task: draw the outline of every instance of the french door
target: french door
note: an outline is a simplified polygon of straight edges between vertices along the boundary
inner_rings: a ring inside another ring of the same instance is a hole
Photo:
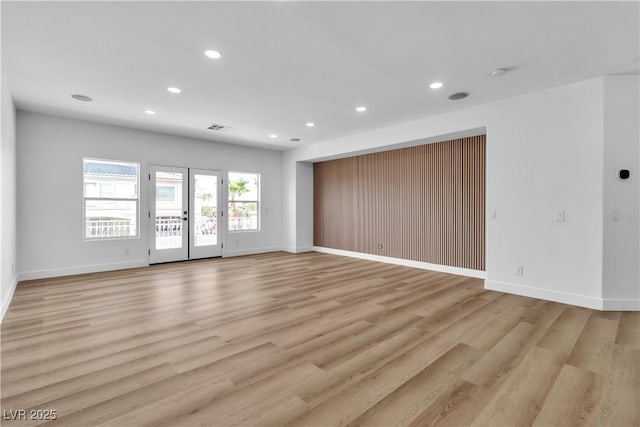
[[[158,263],[221,256],[222,246],[220,231],[222,177],[220,171],[154,165],[150,165],[150,189],[151,199],[149,216],[150,220],[150,263]]]

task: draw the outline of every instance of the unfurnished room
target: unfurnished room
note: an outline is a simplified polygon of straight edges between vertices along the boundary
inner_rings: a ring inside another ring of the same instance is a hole
[[[640,1],[1,1],[0,292],[0,425],[5,426],[345,426],[638,427],[640,416]]]

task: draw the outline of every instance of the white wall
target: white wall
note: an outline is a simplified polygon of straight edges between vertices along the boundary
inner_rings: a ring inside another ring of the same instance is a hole
[[[26,279],[148,265],[149,221],[146,215],[149,203],[148,181],[142,178],[147,176],[149,164],[161,164],[227,171],[261,172],[261,230],[257,232],[236,232],[227,234],[224,251],[224,256],[279,250],[282,246],[282,152],[235,146],[50,116],[29,112],[17,111],[17,138],[18,194],[22,195],[18,201],[18,222],[20,279]],[[140,237],[135,239],[92,241],[83,241],[82,157],[134,161],[141,162],[141,210]]]
[[[313,163],[296,162],[296,176],[301,178],[295,181],[296,185],[296,212],[300,212],[296,222],[296,246],[299,250],[308,251],[312,249],[312,245],[309,245],[308,242],[313,242]]]
[[[16,152],[15,123],[15,110],[6,78],[6,73],[2,72],[1,93],[1,144],[0,155],[0,201],[1,205],[0,214],[0,290],[1,299],[0,320],[4,317],[17,283],[17,252],[16,229]]]
[[[512,292],[597,308],[602,306],[602,236],[601,213],[602,206],[603,106],[602,78],[519,97],[494,105],[487,114],[487,209],[497,209],[497,219],[487,221],[487,288]],[[554,222],[555,211],[564,211],[565,222]],[[524,265],[524,276],[515,276],[516,265]]]
[[[605,76],[604,125],[604,249],[603,282],[605,299],[619,306],[628,305],[631,309],[640,299],[640,219],[639,210],[640,176],[639,149],[640,141],[639,120],[640,116],[639,99],[640,88],[638,76]],[[617,179],[618,169],[630,169],[631,178],[623,182]]]
[[[596,308],[603,307],[603,224],[604,78],[589,80],[422,119],[365,133],[322,142],[300,148],[286,157],[284,168],[290,167],[287,163],[340,157],[420,143],[438,141],[454,135],[485,127],[487,135],[486,214],[496,209],[496,220],[486,220],[486,284],[489,288]],[[554,221],[554,211],[565,211],[566,222],[560,223]],[[516,265],[524,266],[524,276],[516,276]],[[297,220],[307,214],[295,208]],[[298,239],[296,244],[305,246],[311,243]],[[296,181],[307,180],[307,176],[295,176]],[[286,200],[295,206],[297,201]]]
[[[296,184],[297,162],[292,158],[293,151],[288,151],[283,154],[283,247],[290,252],[297,252],[297,231],[296,226],[298,217],[297,212],[297,195]]]

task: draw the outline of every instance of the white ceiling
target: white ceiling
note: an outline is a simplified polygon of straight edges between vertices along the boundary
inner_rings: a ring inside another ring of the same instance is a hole
[[[2,60],[18,108],[225,142],[284,149],[370,130],[443,112],[602,75],[639,72],[639,2],[495,2],[214,2],[76,2],[14,3],[2,1]],[[222,133],[205,130],[213,122],[233,127],[233,131]],[[448,101],[447,96],[456,91],[469,91],[470,97],[461,101]],[[508,67],[513,70],[499,79],[488,76],[496,67]],[[214,61],[202,55],[205,49],[218,49],[224,57]],[[86,94],[95,100],[90,104],[71,99],[70,94]],[[177,86],[184,91],[177,96],[166,92],[167,86]],[[433,91],[427,84],[442,80],[444,88]],[[363,115],[353,109],[363,103],[369,110]],[[154,117],[144,114],[146,108],[158,112]],[[304,126],[309,120],[317,123],[313,129]],[[267,136],[272,133],[280,135],[276,140]],[[296,136],[301,142],[288,142]]]

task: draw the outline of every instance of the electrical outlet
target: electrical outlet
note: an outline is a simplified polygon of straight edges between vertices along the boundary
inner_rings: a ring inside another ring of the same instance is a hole
[[[518,265],[517,267],[516,265],[515,272],[516,276],[523,276],[524,272],[523,267],[522,265]]]
[[[384,250],[384,245],[380,243],[378,243],[378,249],[382,250],[383,248]]]
[[[563,211],[556,211],[554,215],[555,222],[559,222],[560,223],[565,221],[565,212]]]

